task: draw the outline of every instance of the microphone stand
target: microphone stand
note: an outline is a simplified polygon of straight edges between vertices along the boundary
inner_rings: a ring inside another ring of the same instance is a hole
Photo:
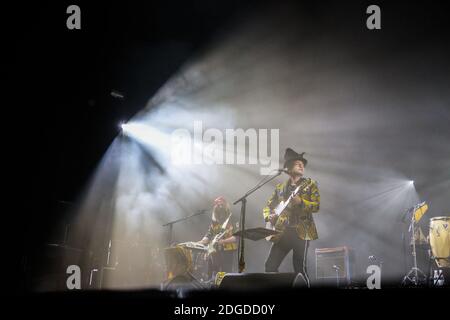
[[[417,262],[416,239],[416,223],[414,214],[417,209],[422,205],[422,203],[413,207],[413,209],[409,211],[411,215],[409,230],[411,232],[412,246],[413,266],[403,279],[402,284],[406,284],[408,281],[417,287],[420,285],[420,281],[419,276],[422,276],[426,280],[426,276],[418,267]]]
[[[408,268],[407,246],[408,244],[406,243],[404,226],[402,229],[402,251],[403,257],[404,269],[405,273],[407,273],[409,269]],[[406,224],[407,218],[409,213],[410,213],[414,210],[414,206],[405,210],[402,214],[400,219],[403,224]]]
[[[207,210],[203,209],[189,216],[177,219],[166,223],[162,225],[163,227],[167,226],[169,227],[168,236],[168,245],[170,246],[172,242],[172,238],[173,226],[174,224],[179,222],[184,221],[193,217],[196,216],[204,214],[208,212]]]
[[[244,256],[245,240],[244,242],[245,234],[244,232],[245,228],[245,223],[246,209],[247,197],[259,189],[263,186],[277,177],[280,176],[283,170],[278,170],[278,173],[271,176],[265,181],[260,182],[254,187],[248,191],[240,198],[233,203],[233,206],[240,202],[241,202],[240,226],[241,235],[239,240],[238,251],[239,260],[238,261],[238,272],[241,273],[245,270],[245,260]]]

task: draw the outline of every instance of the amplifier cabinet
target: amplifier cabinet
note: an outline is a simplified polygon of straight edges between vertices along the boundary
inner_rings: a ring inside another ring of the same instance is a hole
[[[315,250],[316,264],[316,278],[320,284],[337,286],[336,285],[350,286],[352,269],[353,259],[351,251],[347,246],[341,246],[343,247],[327,248],[318,248]]]

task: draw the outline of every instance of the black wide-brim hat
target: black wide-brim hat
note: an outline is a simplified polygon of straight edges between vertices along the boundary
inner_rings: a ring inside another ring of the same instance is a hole
[[[303,152],[300,154],[296,152],[292,149],[291,148],[287,148],[285,152],[284,159],[284,168],[287,168],[289,163],[293,161],[299,160],[303,162],[304,166],[306,167],[308,161],[304,157],[305,152]]]

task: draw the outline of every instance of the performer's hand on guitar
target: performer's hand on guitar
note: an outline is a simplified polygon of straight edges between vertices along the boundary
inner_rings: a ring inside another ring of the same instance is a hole
[[[275,225],[276,221],[277,221],[278,217],[275,213],[271,213],[268,217],[269,222],[273,225]]]
[[[291,201],[292,205],[299,205],[301,204],[303,200],[302,199],[299,195],[295,195],[297,196],[293,197]]]
[[[218,241],[217,241],[216,245],[216,249],[221,248],[223,247],[226,242],[226,241],[222,239]]]

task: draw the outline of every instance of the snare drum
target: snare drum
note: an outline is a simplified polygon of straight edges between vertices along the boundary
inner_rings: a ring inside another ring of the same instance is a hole
[[[430,225],[429,236],[432,253],[435,258],[436,263],[439,268],[450,268],[450,217],[446,216],[436,217],[430,219]]]

